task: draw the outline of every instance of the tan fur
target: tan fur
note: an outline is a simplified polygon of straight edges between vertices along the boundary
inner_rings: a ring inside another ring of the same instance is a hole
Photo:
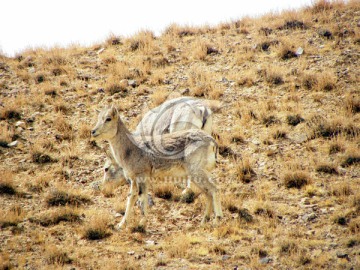
[[[125,178],[129,180],[131,184],[125,215],[118,226],[120,228],[125,225],[128,218],[139,193],[140,193],[140,199],[143,205],[143,217],[140,224],[145,226],[147,213],[147,191],[148,181],[163,176],[163,172],[170,169],[182,169],[205,194],[207,198],[207,205],[203,222],[208,220],[213,209],[217,218],[221,218],[223,215],[217,189],[214,183],[210,182],[208,169],[214,166],[216,143],[211,136],[200,130],[190,130],[161,135],[156,135],[148,137],[144,136],[135,136],[129,132],[120,118],[116,109],[113,106],[100,112],[96,126],[92,131],[93,138],[108,140],[112,154],[118,165],[123,168]]]

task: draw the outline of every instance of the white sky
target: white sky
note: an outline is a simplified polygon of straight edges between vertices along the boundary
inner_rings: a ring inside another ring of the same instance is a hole
[[[252,16],[260,15],[272,11],[280,11],[284,9],[294,9],[311,4],[313,0],[198,0],[184,0],[180,1],[162,0],[103,0],[97,1],[89,0],[2,0],[0,6],[1,11],[0,22],[0,52],[9,56],[16,54],[27,48],[43,46],[47,47],[60,46],[65,46],[73,44],[89,45],[104,41],[111,33],[122,36],[129,36],[140,30],[152,30],[158,35],[168,26],[173,23],[184,25],[202,26],[206,24],[215,25],[221,22],[228,22],[247,15]]]

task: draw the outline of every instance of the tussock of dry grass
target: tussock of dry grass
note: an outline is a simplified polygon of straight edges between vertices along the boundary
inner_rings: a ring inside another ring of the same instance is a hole
[[[320,164],[316,167],[316,171],[321,173],[332,174],[336,174],[334,175],[338,174],[338,170],[337,170],[336,166],[335,166],[331,164]]]
[[[0,185],[0,195],[16,195],[17,193],[17,192],[14,181],[14,173],[8,170],[4,170],[6,171],[0,171],[1,172]]]
[[[47,246],[45,253],[45,257],[48,264],[53,265],[62,266],[66,264],[71,264],[73,261],[73,259],[69,257],[69,256],[66,251],[64,251],[53,245],[48,247]]]
[[[237,176],[240,181],[244,183],[249,183],[256,179],[256,174],[251,165],[249,160],[245,159],[247,160],[244,160],[238,165],[236,169],[237,173]]]
[[[35,163],[40,164],[44,164],[53,162],[56,161],[47,154],[42,153],[38,152],[34,152],[32,155],[32,161]]]
[[[18,205],[16,205],[7,211],[1,210],[0,215],[0,228],[5,229],[3,228],[12,227],[16,227],[19,223],[23,221],[26,214],[22,207]]]
[[[106,238],[107,238],[112,235],[111,234],[108,228],[109,218],[108,216],[104,215],[94,215],[94,213],[93,213],[90,220],[82,229],[83,237],[84,238],[88,240],[100,240]]]
[[[55,190],[48,195],[46,199],[46,202],[48,206],[61,206],[72,205],[79,206],[81,205],[90,203],[92,201],[86,196],[71,193],[67,191],[63,190]]]
[[[159,198],[166,200],[170,200],[173,199],[174,192],[174,188],[172,185],[168,184],[160,184],[162,185],[157,185],[154,190],[154,195]]]
[[[30,221],[41,225],[42,226],[46,227],[59,224],[61,222],[75,222],[79,223],[81,220],[80,216],[77,209],[66,207],[67,208],[56,209],[41,215],[40,217],[31,218],[29,219]]]
[[[286,187],[287,188],[295,188],[299,189],[306,185],[310,183],[310,179],[308,175],[306,173],[302,172],[296,172],[290,173],[290,172],[284,175],[284,184]]]

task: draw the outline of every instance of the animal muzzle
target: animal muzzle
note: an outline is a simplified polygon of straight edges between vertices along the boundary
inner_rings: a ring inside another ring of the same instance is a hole
[[[98,130],[94,129],[92,130],[91,131],[91,135],[92,137],[96,137],[98,134],[97,135],[97,131]]]

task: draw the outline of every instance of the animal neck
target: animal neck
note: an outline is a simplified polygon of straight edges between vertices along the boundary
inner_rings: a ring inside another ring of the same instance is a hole
[[[129,152],[135,152],[131,149],[137,148],[134,142],[133,141],[132,136],[130,132],[126,127],[120,118],[119,116],[118,118],[117,128],[117,132],[116,134],[113,138],[109,139],[110,148],[113,155],[113,156],[119,165],[122,166],[123,160],[125,160]]]

